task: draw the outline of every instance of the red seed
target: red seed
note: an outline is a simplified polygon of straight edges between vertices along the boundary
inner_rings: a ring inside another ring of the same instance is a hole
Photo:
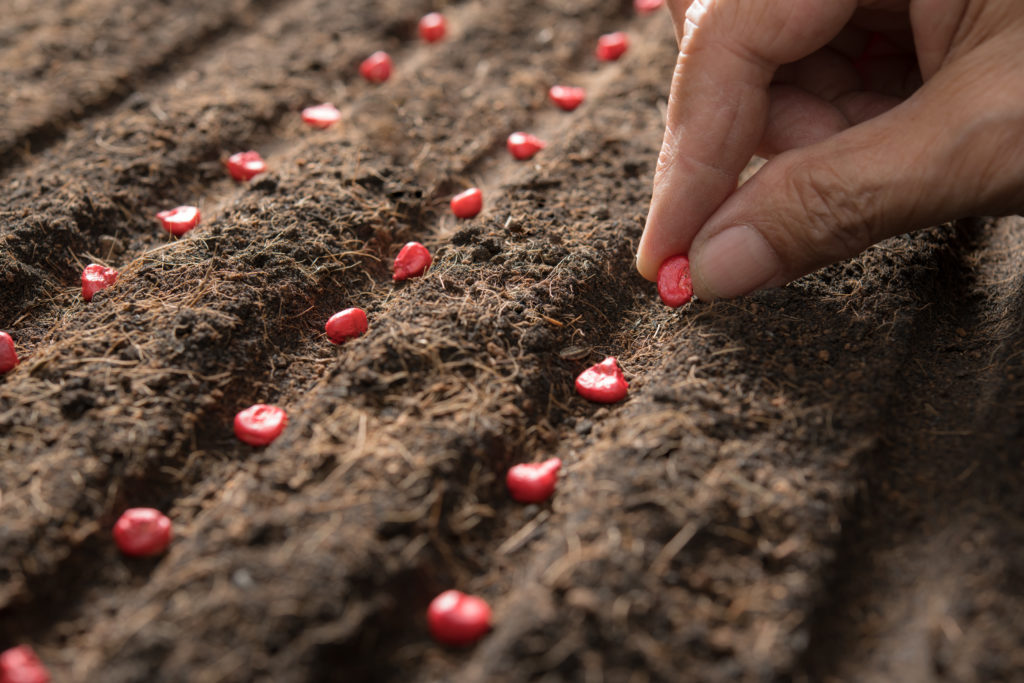
[[[323,129],[329,127],[341,120],[341,113],[333,104],[327,103],[317,105],[308,107],[302,110],[301,115],[303,121],[313,127]]]
[[[523,132],[514,132],[507,138],[507,146],[509,150],[516,159],[523,160],[531,159],[536,153],[546,147],[546,143],[535,136],[531,134]]]
[[[637,12],[644,13],[652,12],[658,10],[663,4],[663,0],[634,0],[634,7]]]
[[[549,97],[557,106],[566,111],[572,111],[578,107],[585,99],[585,93],[584,89],[580,87],[556,85],[549,88]]]
[[[579,394],[590,401],[601,403],[614,403],[626,397],[628,385],[615,357],[609,357],[600,363],[592,366],[578,376],[575,383],[576,389]]]
[[[252,446],[265,446],[274,441],[282,432],[288,421],[287,415],[284,410],[276,406],[263,404],[256,404],[237,413],[234,419],[234,430],[238,439]]]
[[[628,47],[628,36],[623,32],[613,32],[599,37],[596,49],[597,58],[603,61],[614,61],[621,57],[626,51]]]
[[[392,72],[393,63],[391,58],[385,51],[377,51],[369,56],[360,64],[359,71],[362,76],[371,83],[381,83],[388,80]]]
[[[426,247],[418,242],[407,242],[399,252],[395,259],[393,266],[393,281],[399,281],[414,277],[421,276],[432,263],[432,258]]]
[[[529,503],[539,503],[548,499],[554,492],[557,482],[557,475],[562,463],[559,458],[552,458],[540,463],[519,464],[512,467],[507,473],[506,482],[511,497],[518,502]]]
[[[446,35],[446,21],[442,14],[435,12],[431,12],[420,19],[418,26],[419,34],[424,41],[432,43],[440,40]]]
[[[689,261],[686,255],[680,254],[667,258],[658,269],[657,282],[658,292],[663,303],[674,308],[681,306],[691,300],[693,292]]]
[[[164,552],[171,541],[172,531],[171,520],[160,511],[152,508],[129,508],[123,513],[114,525],[113,532],[114,539],[121,552],[126,555],[139,557],[156,555]]]
[[[451,209],[454,215],[459,218],[471,218],[477,215],[482,209],[482,191],[478,188],[474,187],[466,190],[456,195],[452,198],[450,203]]]
[[[353,307],[341,311],[333,315],[327,322],[325,326],[326,333],[331,342],[339,345],[348,339],[360,336],[366,332],[368,328],[367,315],[363,309]]]
[[[250,150],[245,152],[240,152],[230,156],[225,163],[230,174],[236,181],[248,181],[253,177],[266,171],[267,167],[265,162],[258,152]]]
[[[459,647],[467,646],[476,642],[490,630],[492,613],[488,604],[480,598],[465,594],[457,590],[449,590],[440,594],[431,601],[427,611],[428,626],[433,638],[444,644]]]
[[[160,221],[166,230],[176,236],[181,236],[197,226],[200,220],[200,213],[197,207],[193,206],[183,205],[170,210],[158,212],[156,216]]]
[[[7,332],[0,331],[0,374],[6,373],[14,368],[19,362],[13,339]]]
[[[50,677],[48,672],[32,649],[26,645],[20,645],[0,653],[0,683],[50,683]]]
[[[84,270],[81,277],[83,298],[87,301],[91,301],[95,293],[113,284],[118,279],[119,271],[97,264],[90,264]]]

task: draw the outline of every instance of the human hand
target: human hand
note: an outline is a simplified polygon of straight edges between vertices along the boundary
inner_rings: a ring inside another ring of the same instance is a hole
[[[732,297],[765,287],[778,286],[829,263],[853,256],[882,238],[968,215],[1001,215],[1024,211],[1024,1],[1014,0],[669,0],[680,48],[670,93],[666,131],[656,173],[650,212],[638,251],[637,270],[652,281],[664,258],[689,252],[695,293],[702,298]],[[738,176],[755,152],[771,160],[737,190]]]

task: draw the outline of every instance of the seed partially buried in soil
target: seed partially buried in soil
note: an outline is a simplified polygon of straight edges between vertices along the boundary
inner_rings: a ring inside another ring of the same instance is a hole
[[[549,99],[560,108],[566,111],[573,111],[585,100],[585,93],[584,88],[572,86],[554,85],[549,90]]]
[[[81,277],[83,298],[87,301],[91,301],[95,294],[99,291],[115,283],[119,274],[117,270],[97,264],[90,264],[84,270]]]
[[[242,441],[253,446],[264,446],[270,444],[280,435],[287,424],[288,420],[286,412],[278,406],[262,404],[256,404],[239,412],[234,419],[234,430],[237,437]]]
[[[19,364],[19,360],[16,351],[14,342],[11,336],[7,332],[0,331],[0,374],[7,373]]]
[[[165,230],[176,236],[181,236],[197,226],[200,221],[200,213],[197,207],[188,205],[184,205],[169,210],[161,211],[156,214],[156,218],[160,221]]]
[[[560,458],[552,458],[539,463],[525,463],[516,465],[509,469],[506,478],[506,484],[512,498],[518,502],[527,503],[539,503],[547,500],[553,494],[557,484],[557,476],[562,464]]]
[[[597,57],[602,61],[614,61],[619,59],[628,49],[628,37],[624,32],[616,31],[599,37],[595,52]]]
[[[431,12],[421,18],[418,24],[418,31],[422,40],[429,43],[437,42],[444,38],[446,31],[446,21],[443,15],[437,12]]]
[[[676,308],[690,301],[693,295],[692,281],[688,256],[679,254],[666,259],[659,268],[657,276],[657,286],[659,295],[664,304]]]
[[[340,344],[349,339],[361,336],[368,330],[368,321],[364,309],[352,307],[334,314],[325,324],[325,331],[330,341],[336,344]]]
[[[318,105],[308,107],[302,110],[301,115],[303,121],[314,128],[325,129],[340,121],[341,117],[341,113],[333,104],[327,103],[323,103]]]
[[[456,195],[451,199],[450,204],[451,209],[454,215],[459,218],[471,218],[477,216],[482,209],[482,191],[478,188],[474,187],[466,190]]]
[[[385,82],[390,78],[393,67],[393,63],[391,57],[385,51],[377,51],[372,54],[363,61],[359,67],[359,72],[368,82],[377,84]]]
[[[628,385],[615,357],[608,357],[602,362],[592,366],[581,373],[575,381],[575,386],[578,393],[588,400],[599,403],[614,403],[620,401],[627,395]]]
[[[115,524],[113,530],[114,539],[118,547],[123,554],[134,557],[145,557],[163,553],[169,545],[172,537],[172,527],[171,520],[161,512],[153,508],[131,508],[124,511]]]
[[[514,157],[519,160],[528,160],[546,147],[546,142],[529,133],[518,131],[509,135],[507,142],[507,148]]]
[[[242,182],[250,180],[253,177],[265,172],[267,168],[266,164],[259,153],[253,150],[232,154],[227,160],[225,164],[230,175],[237,181]]]
[[[432,258],[427,248],[421,243],[413,241],[405,244],[396,256],[393,266],[393,281],[401,281],[409,278],[422,276],[432,262]]]
[[[465,647],[473,644],[485,635],[491,628],[492,610],[482,598],[465,594],[457,590],[449,590],[440,594],[431,601],[427,611],[428,627],[433,637],[440,643],[455,647]]]
[[[47,670],[29,645],[19,645],[6,650],[0,653],[0,683],[49,683],[51,679]]]

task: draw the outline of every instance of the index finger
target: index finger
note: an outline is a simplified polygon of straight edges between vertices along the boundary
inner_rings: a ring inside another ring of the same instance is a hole
[[[656,172],[650,210],[638,250],[637,268],[646,279],[655,280],[659,265],[669,256],[686,252],[700,227],[735,189],[740,173],[750,159],[763,135],[769,104],[768,88],[777,66],[803,58],[826,45],[847,23],[857,7],[857,0],[697,0],[670,3],[677,29],[682,24],[682,36],[670,91],[666,129]]]

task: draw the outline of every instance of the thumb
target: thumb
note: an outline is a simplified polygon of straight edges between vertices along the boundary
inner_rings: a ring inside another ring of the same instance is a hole
[[[955,64],[936,75],[908,100],[881,115],[810,146],[795,149],[775,157],[719,207],[695,237],[689,252],[695,292],[701,298],[731,298],[765,287],[778,286],[825,265],[852,256],[883,238],[968,215],[1019,211],[1024,163],[1012,153],[1024,131],[1019,103],[992,93],[1005,93],[1008,86],[1023,79],[1005,69],[956,68]]]

